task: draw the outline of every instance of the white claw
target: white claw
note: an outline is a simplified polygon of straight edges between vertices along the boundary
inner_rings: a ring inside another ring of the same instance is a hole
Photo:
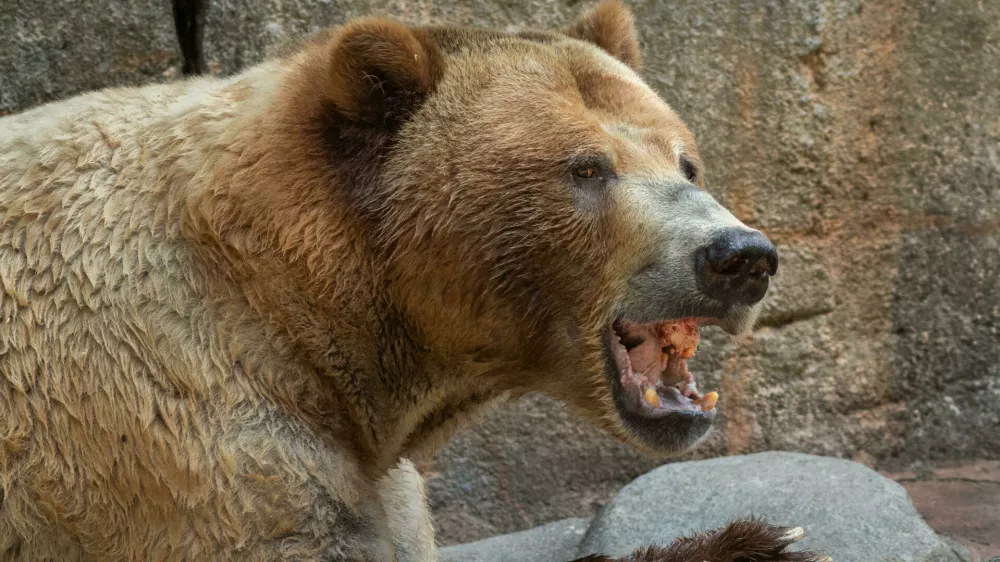
[[[804,529],[801,527],[795,527],[797,528],[790,529],[783,538],[785,540],[791,542],[796,542],[802,539],[805,535]],[[819,562],[825,562],[824,560]]]
[[[832,558],[828,556],[825,556],[818,560],[818,562],[833,562],[833,560]]]

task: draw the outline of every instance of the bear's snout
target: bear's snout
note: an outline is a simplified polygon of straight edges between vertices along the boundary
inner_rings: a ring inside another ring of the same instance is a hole
[[[777,252],[770,240],[759,231],[731,227],[723,230],[715,236],[711,243],[696,254],[695,271],[699,289],[707,295],[727,305],[753,305],[760,301],[767,292],[770,277],[776,273],[778,262]]]

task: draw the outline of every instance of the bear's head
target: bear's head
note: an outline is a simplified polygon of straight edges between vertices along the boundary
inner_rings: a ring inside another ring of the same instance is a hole
[[[694,137],[673,110],[640,78],[641,56],[630,12],[618,2],[605,2],[589,10],[572,26],[557,31],[508,33],[441,27],[409,27],[383,19],[360,19],[334,32],[325,42],[326,67],[311,84],[324,92],[323,147],[337,180],[336,194],[360,221],[389,299],[402,316],[413,341],[439,365],[454,366],[464,388],[495,395],[540,391],[551,395],[619,437],[652,450],[680,453],[707,434],[714,416],[714,397],[701,397],[686,368],[701,325],[715,325],[734,335],[752,327],[778,259],[768,238],[741,223],[703,190],[705,173]]]

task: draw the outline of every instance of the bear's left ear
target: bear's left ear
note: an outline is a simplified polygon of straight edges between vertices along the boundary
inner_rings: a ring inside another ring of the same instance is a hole
[[[585,12],[574,24],[564,31],[565,35],[595,44],[633,69],[638,70],[642,67],[641,53],[637,34],[631,12],[620,0],[605,0]]]
[[[443,73],[444,63],[436,44],[423,30],[410,28],[387,19],[377,18],[366,18],[351,22],[336,32],[328,48],[329,57],[330,101],[344,117],[375,127],[393,130],[403,123],[433,89]]]

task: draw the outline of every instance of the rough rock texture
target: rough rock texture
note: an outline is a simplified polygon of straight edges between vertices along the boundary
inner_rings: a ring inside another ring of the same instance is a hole
[[[570,518],[528,530],[441,549],[439,562],[494,562],[515,560],[519,562],[566,562],[575,558],[577,550],[586,533],[591,519],[581,518]]]
[[[180,60],[169,0],[130,0],[126,2],[110,2],[106,0],[4,0],[0,15],[0,115],[90,90],[113,86],[137,85],[174,76]]]
[[[603,553],[622,555],[647,542],[668,543],[680,536],[723,525],[728,521],[751,513],[766,517],[775,524],[805,527],[807,537],[797,546],[827,554],[838,562],[959,562],[956,554],[918,515],[902,486],[855,462],[793,453],[762,453],[663,466],[639,478],[619,492],[594,520],[580,548],[580,554]]]
[[[369,13],[370,2],[347,0],[211,0],[206,2],[205,16],[204,56],[208,66],[213,72],[231,74],[277,53],[301,39],[331,26],[341,24],[351,18]]]
[[[917,470],[885,474],[904,486],[918,511],[932,528],[938,532],[951,537],[971,552],[970,560],[984,562],[1000,555],[1000,498],[1000,461],[975,461],[961,464],[933,467],[924,465],[916,466]]]
[[[694,456],[702,457],[779,448],[852,458],[888,471],[904,469],[913,462],[973,457],[1000,458],[1000,173],[1000,2],[979,0],[760,0],[755,2],[638,0],[631,2],[639,23],[649,82],[680,112],[700,139],[711,191],[745,221],[764,230],[778,244],[782,262],[761,327],[742,342],[711,332],[692,366],[703,389],[721,390],[719,430]],[[560,405],[534,397],[464,432],[426,468],[442,542],[451,543],[521,529],[570,516],[590,514],[619,487],[656,464],[571,418]],[[85,0],[68,3],[14,1],[0,16],[0,112],[93,87],[155,79],[177,61],[168,2]],[[204,57],[213,72],[232,73],[307,33],[364,13],[390,14],[409,22],[448,22],[501,28],[561,26],[582,9],[579,0],[206,0]]]
[[[768,517],[773,523],[806,528],[806,538],[792,550],[809,549],[824,553],[838,562],[957,562],[961,559],[947,542],[933,532],[918,515],[902,486],[855,462],[791,453],[767,453],[672,464],[643,475],[620,491],[590,523],[585,519],[566,520],[531,530],[442,549],[442,562],[460,561],[483,562],[514,560],[529,562],[562,562],[593,553],[623,555],[641,545],[653,543],[667,544],[678,537],[724,525],[727,521],[753,513]]]

